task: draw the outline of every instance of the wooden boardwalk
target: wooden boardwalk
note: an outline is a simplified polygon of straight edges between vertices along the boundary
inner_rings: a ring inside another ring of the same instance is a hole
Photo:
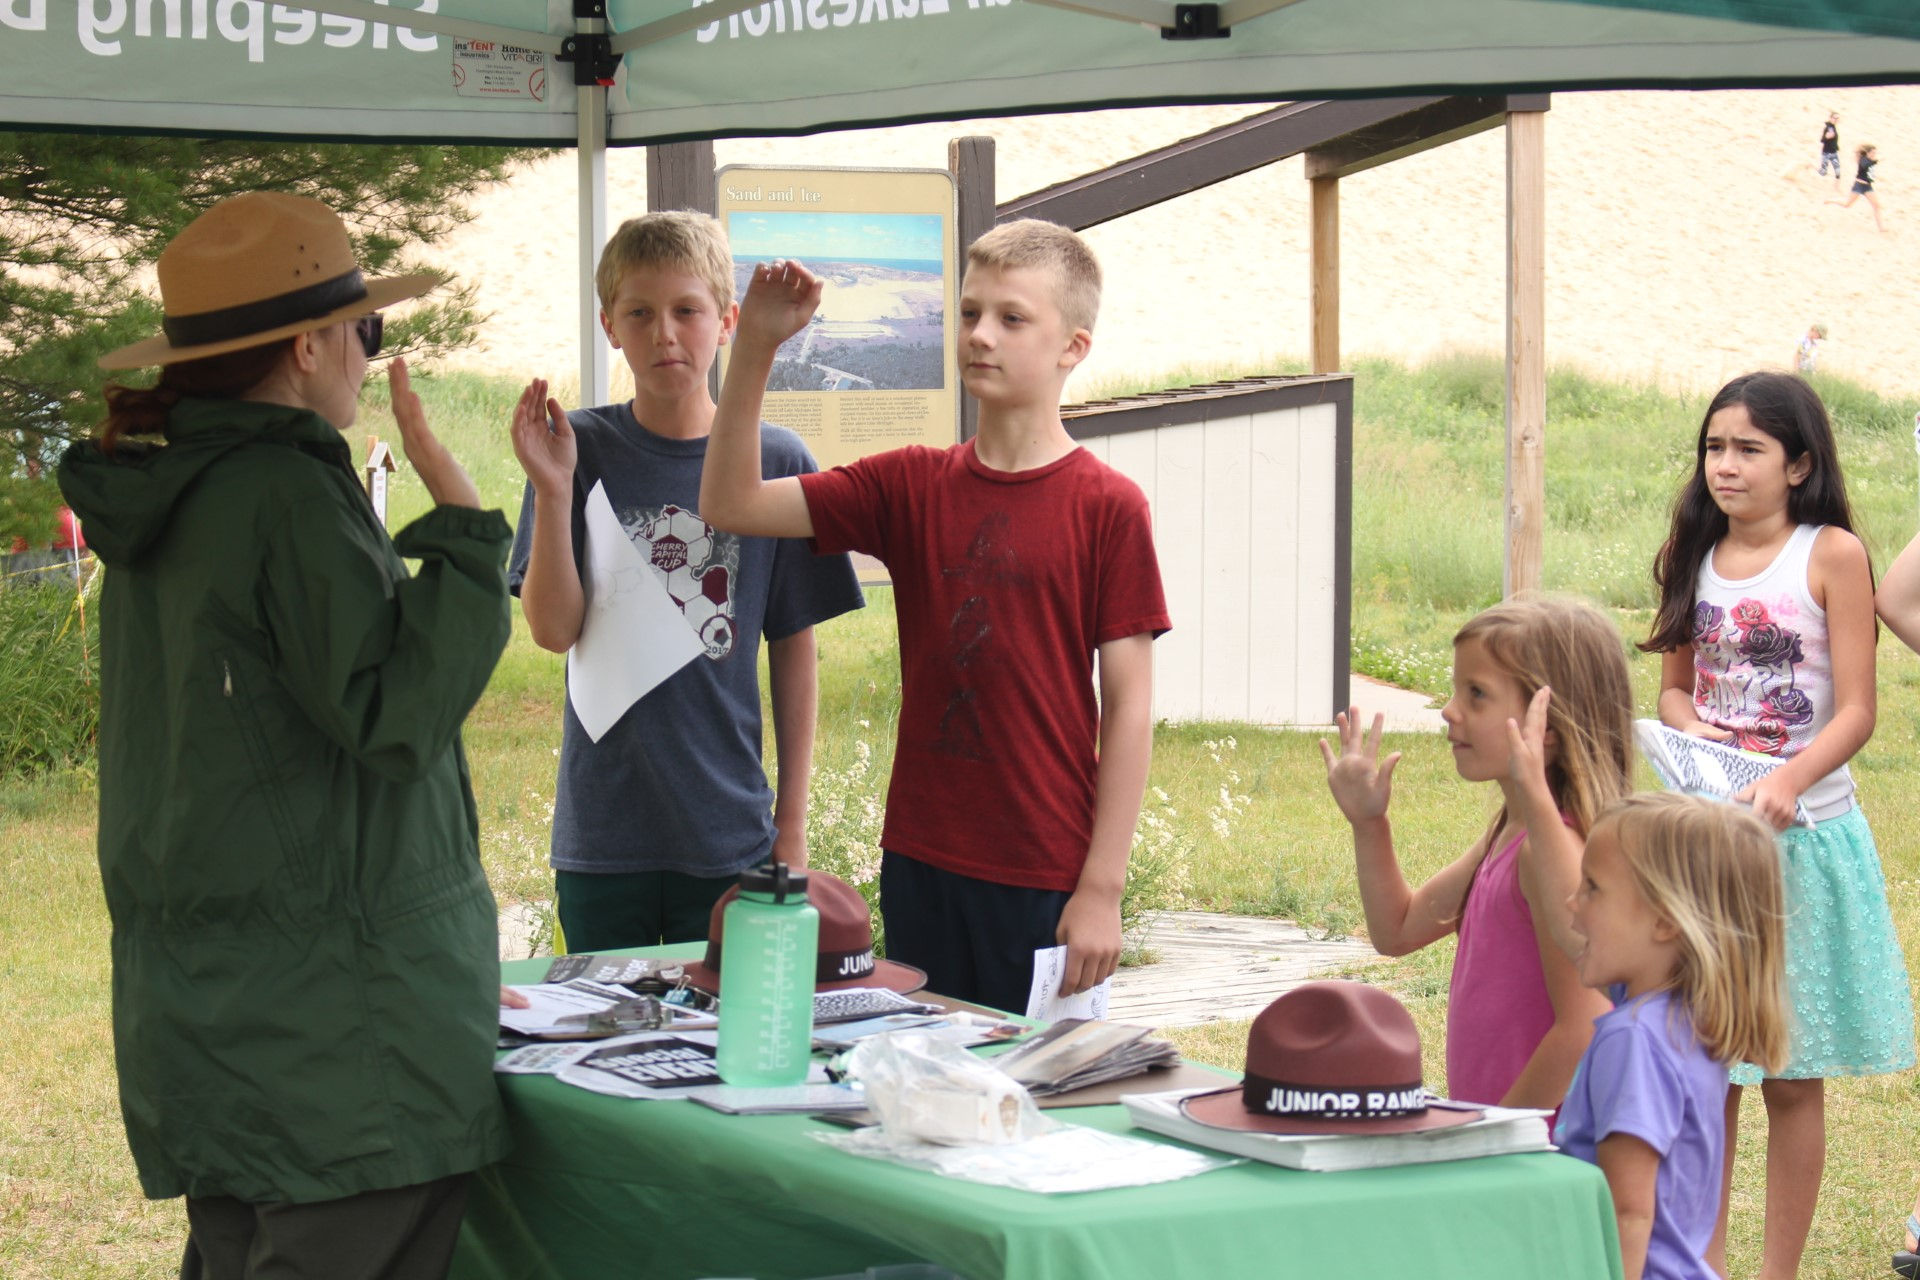
[[[1159,957],[1155,964],[1122,969],[1115,975],[1109,1017],[1159,1027],[1191,1026],[1218,1020],[1251,1018],[1282,992],[1327,972],[1378,958],[1368,944],[1351,938],[1318,939],[1290,921],[1199,912],[1175,912],[1162,914],[1149,932],[1148,946]],[[515,905],[500,913],[501,959],[528,957],[536,917],[531,908]]]
[[[1147,945],[1158,957],[1157,964],[1121,969],[1114,978],[1109,1017],[1159,1027],[1191,1026],[1218,1020],[1251,1018],[1286,990],[1334,970],[1379,959],[1370,945],[1354,938],[1318,939],[1296,924],[1285,920],[1196,912],[1174,912],[1161,915],[1149,933]]]

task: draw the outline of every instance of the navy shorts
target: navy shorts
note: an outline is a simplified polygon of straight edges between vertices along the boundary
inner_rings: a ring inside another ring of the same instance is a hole
[[[1071,892],[999,884],[940,869],[905,855],[884,851],[881,870],[881,899],[887,958],[925,970],[929,991],[1016,1014],[1024,1014],[1031,988],[1033,951],[1057,945],[1056,929]]]
[[[671,943],[707,941],[711,908],[738,879],[737,874],[708,879],[671,871],[616,873],[587,873],[557,870],[555,874],[558,916],[568,952],[582,954]]]

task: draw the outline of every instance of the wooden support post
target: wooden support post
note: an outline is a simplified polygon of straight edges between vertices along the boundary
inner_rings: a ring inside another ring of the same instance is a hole
[[[1544,112],[1511,112],[1507,118],[1507,232],[1508,266],[1506,409],[1507,474],[1506,479],[1506,544],[1503,589],[1506,596],[1540,587],[1544,540],[1544,433],[1546,413],[1546,373],[1544,341],[1545,209]]]
[[[1312,370],[1318,375],[1340,370],[1339,180],[1336,176],[1311,179],[1311,348]]]
[[[967,253],[972,243],[996,224],[995,168],[995,140],[989,136],[969,136],[950,140],[948,151],[949,169],[954,178],[957,195],[954,271],[963,275]],[[957,398],[960,409],[958,436],[963,442],[977,434],[978,403],[959,387]]]
[[[714,181],[714,147],[711,140],[688,141],[646,147],[647,181],[647,206],[650,211],[689,210],[713,214],[717,211],[717,197]]]
[[[689,210],[714,215],[717,210],[717,193],[715,181],[714,147],[712,140],[695,140],[686,142],[654,145],[646,147],[647,211]],[[721,361],[716,359],[709,371],[709,393],[717,400],[720,390]]]

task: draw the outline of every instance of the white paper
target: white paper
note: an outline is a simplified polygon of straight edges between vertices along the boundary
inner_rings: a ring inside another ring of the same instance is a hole
[[[1239,1157],[1224,1157],[1065,1123],[1048,1132],[1020,1143],[992,1146],[950,1146],[892,1138],[882,1129],[867,1129],[848,1134],[815,1133],[810,1136],[851,1154],[929,1170],[946,1177],[1040,1193],[1070,1193],[1152,1184],[1180,1179],[1245,1162]]]
[[[621,999],[630,997],[632,993],[626,989],[579,980],[571,983],[517,985],[510,988],[528,999],[529,1007],[522,1009],[501,1006],[500,1022],[503,1027],[524,1035],[550,1034],[567,1029],[558,1019],[567,1015],[598,1012],[611,1007]],[[584,1029],[578,1022],[570,1025],[576,1032]]]
[[[1182,1099],[1210,1090],[1179,1090],[1125,1095],[1121,1099],[1134,1126],[1198,1146],[1313,1173],[1436,1162],[1553,1149],[1547,1129],[1548,1111],[1480,1106],[1484,1118],[1454,1127],[1393,1134],[1282,1134],[1215,1128],[1190,1119],[1180,1108]]]
[[[495,1061],[494,1071],[504,1074],[556,1074],[562,1069],[577,1062],[587,1054],[602,1046],[604,1042],[588,1041],[534,1045],[526,1046],[510,1052]]]
[[[640,698],[705,651],[705,647],[614,514],[602,483],[596,483],[585,504],[586,545],[584,549],[586,602],[581,633],[568,655],[568,692],[574,711],[590,738],[597,742]]]
[[[1049,1024],[1068,1018],[1106,1020],[1111,991],[1111,977],[1092,989],[1072,996],[1060,996],[1066,969],[1068,948],[1064,946],[1035,950],[1033,964],[1033,978],[1026,1016]]]
[[[695,1089],[685,1095],[688,1099],[724,1113],[802,1113],[864,1110],[866,1104],[864,1095],[847,1085],[811,1083],[798,1086],[758,1088],[723,1084]]]

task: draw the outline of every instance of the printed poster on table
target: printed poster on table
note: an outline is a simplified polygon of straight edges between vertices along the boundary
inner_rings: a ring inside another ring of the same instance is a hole
[[[823,300],[810,325],[779,348],[762,416],[797,432],[823,469],[905,445],[951,446],[958,438],[959,393],[954,348],[954,314],[960,271],[954,260],[954,184],[946,170],[828,168],[796,169],[735,165],[722,168],[716,177],[717,211],[731,242],[737,295],[743,296],[755,266],[776,259],[796,259],[824,280]]]

